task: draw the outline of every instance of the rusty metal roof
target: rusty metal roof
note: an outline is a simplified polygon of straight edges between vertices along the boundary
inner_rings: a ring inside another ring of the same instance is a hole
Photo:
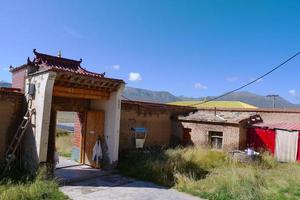
[[[252,125],[252,127],[256,127],[268,129],[279,129],[293,131],[300,131],[300,123],[291,123],[283,122],[280,122],[276,123],[260,123]]]

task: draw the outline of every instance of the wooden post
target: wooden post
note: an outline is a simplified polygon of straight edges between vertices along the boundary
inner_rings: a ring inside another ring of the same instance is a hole
[[[51,112],[50,122],[49,133],[48,147],[47,152],[47,163],[52,173],[53,173],[55,168],[54,167],[55,163],[54,162],[55,144],[56,130],[56,122],[57,114],[56,110],[52,109]]]

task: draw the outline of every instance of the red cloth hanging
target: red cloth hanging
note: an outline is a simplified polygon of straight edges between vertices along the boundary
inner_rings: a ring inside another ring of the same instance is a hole
[[[275,150],[275,131],[270,129],[256,128],[250,128],[248,131],[248,135],[247,142],[249,146],[256,148],[254,149],[259,150],[263,149],[268,151],[273,154],[274,154]]]
[[[300,132],[299,130],[298,143],[298,149],[297,156],[297,160],[300,161]]]

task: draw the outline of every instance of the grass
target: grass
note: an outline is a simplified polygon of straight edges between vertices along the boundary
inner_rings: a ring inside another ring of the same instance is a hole
[[[56,137],[56,150],[60,156],[67,157],[71,157],[72,145],[73,147],[72,141],[73,137],[73,133],[63,132],[57,132]]]
[[[59,121],[61,123],[73,123],[75,119],[75,114],[77,113],[73,112],[58,112],[57,117],[57,121]]]
[[[176,188],[180,191],[186,192],[200,197],[215,200],[227,200],[231,199],[236,200],[300,200],[300,165],[295,163],[286,164],[278,163],[268,154],[263,154],[261,163],[247,164],[243,164],[232,161],[225,153],[195,148],[179,149],[180,148],[151,152],[130,152],[120,159],[119,170],[125,175],[157,183],[163,185]]]
[[[36,177],[30,177],[25,175],[19,176],[25,172],[18,170],[14,170],[13,172],[7,173],[5,179],[0,180],[0,199],[3,200],[62,200],[69,199],[63,193],[59,191],[58,185],[55,180],[47,179],[46,178],[44,170],[40,171]],[[13,174],[15,176],[10,176]]]

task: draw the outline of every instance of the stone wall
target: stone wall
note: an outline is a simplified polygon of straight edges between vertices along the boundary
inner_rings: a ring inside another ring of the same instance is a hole
[[[210,148],[209,133],[210,131],[221,132],[223,133],[223,150],[226,151],[237,149],[244,144],[240,144],[240,139],[242,136],[243,132],[240,133],[240,128],[238,125],[236,126],[214,125],[210,124],[196,123],[182,122],[184,128],[190,128],[191,130],[190,134],[191,136],[191,143],[196,146],[203,148]]]
[[[21,118],[23,113],[23,111],[22,107],[24,99],[23,94],[9,90],[10,89],[0,89],[0,117],[1,121],[0,126],[0,160],[3,160],[6,151],[20,123]]]

